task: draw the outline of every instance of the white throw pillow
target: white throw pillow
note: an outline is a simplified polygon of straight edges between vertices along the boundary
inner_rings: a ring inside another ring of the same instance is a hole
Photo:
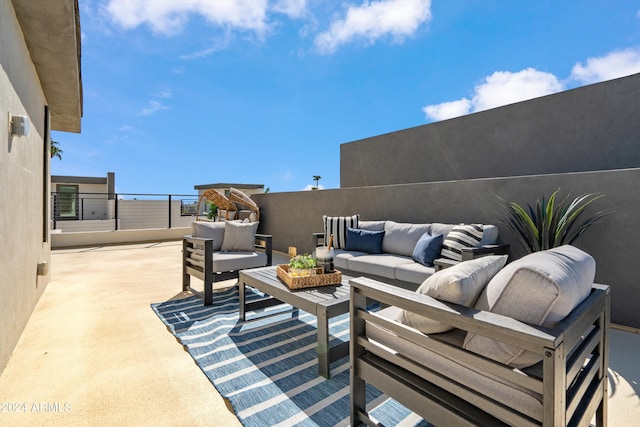
[[[248,223],[225,221],[225,232],[221,250],[223,252],[251,252],[255,250],[255,237],[259,223],[258,222]]]
[[[437,272],[425,280],[416,292],[439,300],[466,306],[471,308],[487,284],[500,270],[506,263],[508,257],[504,255],[497,256],[493,255],[462,262],[451,267]],[[398,321],[415,328],[426,334],[445,332],[454,329],[449,325],[410,311],[403,310],[399,316]]]

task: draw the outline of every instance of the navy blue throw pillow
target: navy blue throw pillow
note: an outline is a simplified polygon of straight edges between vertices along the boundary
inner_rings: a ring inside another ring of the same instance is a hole
[[[344,249],[352,251],[358,251],[376,254],[382,253],[382,242],[385,232],[383,231],[372,231],[361,229],[349,228],[348,226],[347,231],[346,245]]]
[[[428,233],[424,233],[415,245],[412,257],[414,261],[429,267],[433,267],[433,263],[436,258],[440,256],[442,246],[444,238],[442,234],[437,234],[432,236]]]

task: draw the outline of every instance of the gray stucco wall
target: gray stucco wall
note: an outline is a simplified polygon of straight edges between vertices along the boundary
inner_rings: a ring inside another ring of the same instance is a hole
[[[299,253],[313,251],[311,232],[322,232],[322,215],[349,215],[358,213],[366,220],[389,219],[401,222],[443,222],[447,223],[474,222],[494,224],[499,227],[501,240],[512,245],[511,257],[519,258],[524,253],[508,229],[500,222],[497,196],[523,204],[532,203],[560,188],[562,193],[576,195],[594,192],[606,194],[593,206],[598,209],[615,208],[615,213],[587,231],[575,244],[593,256],[597,263],[596,281],[612,285],[612,322],[640,329],[640,311],[636,308],[640,297],[639,279],[640,275],[640,228],[636,225],[640,206],[640,169],[622,170],[515,177],[368,187],[288,193],[272,193],[252,196],[261,208],[260,231],[274,235],[274,249],[286,253],[288,246],[296,246]]]
[[[37,264],[51,260],[49,242],[43,242],[44,215],[43,204],[48,205],[48,177],[44,178],[45,140],[44,118],[46,101],[10,1],[0,1],[0,96],[0,208],[0,243],[2,251],[0,255],[0,372],[4,368],[32,312],[49,280],[49,276],[37,276]],[[8,113],[15,115],[27,115],[31,124],[30,135],[26,137],[12,137],[8,128]]]
[[[640,74],[630,76],[465,116],[347,143],[341,146],[340,188],[466,179],[631,168],[640,166]]]

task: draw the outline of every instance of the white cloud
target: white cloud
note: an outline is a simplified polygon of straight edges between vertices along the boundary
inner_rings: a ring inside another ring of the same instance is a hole
[[[144,24],[149,25],[154,32],[167,35],[173,34],[181,31],[191,15],[197,14],[202,16],[209,22],[215,25],[243,30],[253,31],[259,35],[263,35],[267,28],[266,17],[268,0],[228,0],[224,1],[196,0],[171,1],[163,0],[109,0],[106,10],[113,20],[126,29],[131,29]]]
[[[299,191],[311,191],[315,189],[315,185],[309,184]],[[325,187],[320,184],[318,186],[318,190],[321,190],[325,188]]]
[[[471,101],[465,97],[457,101],[446,102],[439,104],[426,106],[422,108],[428,118],[438,121],[447,119],[449,118],[461,116],[469,113],[471,109]]]
[[[390,35],[395,42],[400,42],[406,37],[416,32],[420,25],[430,20],[431,16],[430,8],[432,0],[383,0],[379,1],[366,1],[360,6],[349,5],[344,19],[334,21],[328,30],[316,36],[314,44],[321,53],[331,53],[336,51],[339,46],[358,38],[366,39],[369,43],[373,43],[380,38]]]
[[[471,100],[464,98],[458,101],[448,102],[422,107],[428,120],[442,120],[470,113],[526,100],[558,92],[564,89],[563,85],[553,74],[529,68],[515,73],[504,71],[497,71],[485,78],[484,82],[474,88],[474,94]]]
[[[307,0],[277,0],[272,7],[275,12],[281,13],[286,15],[292,18],[300,18],[306,15],[307,7]]]
[[[623,50],[611,52],[604,56],[587,59],[586,64],[578,63],[572,68],[571,78],[584,84],[590,84],[634,74],[640,72],[640,48],[629,48]]]
[[[142,111],[137,115],[147,116],[163,110],[168,110],[171,108],[167,106],[158,101],[152,100],[148,102],[148,106],[142,109]]]

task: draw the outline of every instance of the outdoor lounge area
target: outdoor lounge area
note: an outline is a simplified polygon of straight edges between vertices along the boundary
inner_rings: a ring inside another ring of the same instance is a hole
[[[0,414],[2,425],[18,426],[119,425],[156,425],[231,426],[240,424],[234,414],[188,353],[184,351],[150,308],[150,304],[186,297],[178,292],[181,281],[181,241],[57,250],[52,253],[52,280],[32,316],[0,380],[0,402],[27,404],[26,411],[9,412],[5,410]],[[633,426],[640,418],[640,367],[637,363],[637,350],[640,346],[640,335],[611,328],[610,335],[609,383],[609,426]],[[274,252],[274,264],[284,262],[286,254]],[[233,280],[216,283],[216,288],[236,285]],[[196,288],[200,285],[195,278],[192,285]]]

